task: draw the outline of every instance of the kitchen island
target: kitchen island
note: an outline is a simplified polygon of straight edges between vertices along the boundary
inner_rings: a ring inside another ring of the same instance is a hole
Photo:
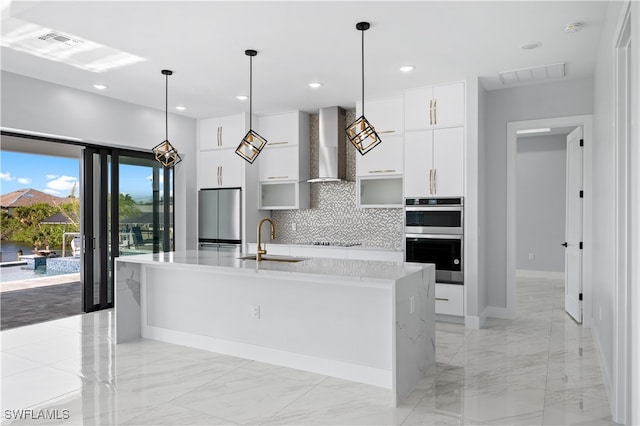
[[[244,260],[239,253],[231,251],[185,251],[117,257],[115,281],[116,344],[144,337],[365,383],[391,389],[391,405],[397,405],[435,364],[435,268],[430,264],[319,258],[310,258],[295,262],[278,260],[295,260],[299,259]]]

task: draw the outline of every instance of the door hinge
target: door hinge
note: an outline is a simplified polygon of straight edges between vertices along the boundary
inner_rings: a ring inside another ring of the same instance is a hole
[[[579,146],[582,147],[584,146],[584,139],[580,139],[580,143]]]
[[[583,293],[579,293],[579,301],[582,301],[583,299]]]
[[[579,191],[579,196],[580,198],[584,198],[584,191],[582,190]]]
[[[583,242],[580,242],[579,245],[579,249],[583,249]]]

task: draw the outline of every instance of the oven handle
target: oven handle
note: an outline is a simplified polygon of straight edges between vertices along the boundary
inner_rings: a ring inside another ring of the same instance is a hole
[[[462,212],[463,208],[462,206],[452,206],[448,205],[446,206],[442,205],[438,207],[434,206],[405,206],[405,211],[457,211]]]
[[[463,235],[459,235],[451,234],[447,235],[441,234],[405,234],[405,238],[408,239],[416,240],[425,239],[454,239],[461,240],[463,239]]]

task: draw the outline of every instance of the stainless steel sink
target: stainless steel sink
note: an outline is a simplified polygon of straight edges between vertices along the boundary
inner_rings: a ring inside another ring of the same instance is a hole
[[[265,261],[284,262],[294,263],[299,262],[306,259],[300,258],[296,258],[280,256],[273,256],[263,255],[261,261]],[[256,260],[256,255],[249,255],[243,256],[237,259],[244,260]]]

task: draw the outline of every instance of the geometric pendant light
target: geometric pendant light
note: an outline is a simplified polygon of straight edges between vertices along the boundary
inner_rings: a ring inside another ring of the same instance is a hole
[[[159,161],[166,169],[174,166],[182,160],[176,149],[171,144],[168,139],[168,76],[173,74],[171,70],[162,70],[161,73],[166,76],[165,93],[165,140],[153,148],[153,152],[157,161]]]
[[[367,22],[359,22],[356,26],[357,30],[361,31],[362,35],[362,47],[361,51],[362,69],[362,115],[358,118],[346,128],[346,132],[349,139],[361,155],[364,155],[376,146],[380,144],[381,140],[374,128],[365,117],[364,112],[365,103],[364,102],[364,32],[370,28],[370,24]]]
[[[252,129],[252,58],[257,55],[257,50],[246,50],[244,54],[250,57],[250,88],[249,103],[250,107],[249,114],[249,130],[240,143],[235,151],[238,155],[251,164],[253,163],[267,143],[267,140],[265,139]]]

